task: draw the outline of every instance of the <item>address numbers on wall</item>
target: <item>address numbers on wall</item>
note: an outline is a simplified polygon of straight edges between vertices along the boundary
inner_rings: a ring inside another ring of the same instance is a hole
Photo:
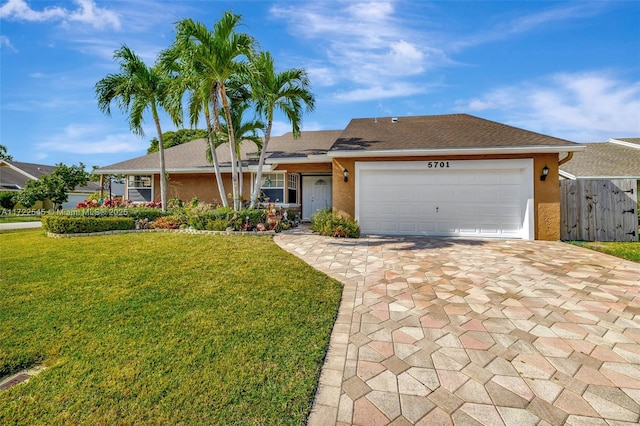
[[[426,163],[428,169],[439,169],[450,168],[450,162],[448,161],[429,161]]]

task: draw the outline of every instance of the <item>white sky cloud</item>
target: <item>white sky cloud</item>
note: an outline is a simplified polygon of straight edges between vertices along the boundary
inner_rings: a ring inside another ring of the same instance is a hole
[[[640,134],[640,81],[626,81],[606,72],[591,72],[589,73],[560,73],[520,85],[497,88],[477,98],[456,102],[460,110],[471,112],[496,110],[505,112],[505,116],[513,117],[510,123],[530,129],[541,129],[542,132],[580,142],[603,141],[613,137],[634,137]]]
[[[571,21],[592,16],[598,13],[604,8],[609,7],[605,2],[574,2],[576,3],[564,4],[539,12],[524,15],[498,22],[489,22],[490,29],[478,32],[469,36],[464,37],[458,40],[451,40],[448,46],[452,51],[466,48],[490,42],[508,39],[518,34],[533,31],[541,27],[545,27],[554,22]]]
[[[76,154],[109,154],[135,152],[139,152],[147,147],[148,141],[129,133],[115,134],[108,134],[104,126],[76,124],[70,124],[56,134],[42,142],[36,144],[37,150],[48,152],[62,152]]]
[[[360,88],[348,91],[339,91],[334,93],[333,99],[339,101],[353,102],[373,100],[378,100],[417,95],[428,92],[429,87],[405,82],[397,82],[391,81],[387,84],[373,84],[365,88]]]
[[[17,50],[12,44],[9,38],[5,36],[0,36],[0,48],[6,48],[14,52],[17,52]]]
[[[275,7],[270,10],[274,16],[287,22],[291,32],[306,39],[322,41],[324,59],[322,67],[311,67],[310,76],[318,78],[313,82],[325,87],[346,82],[354,83],[357,87],[348,92],[335,93],[333,97],[342,100],[377,100],[389,97],[402,97],[421,92],[409,92],[407,88],[415,89],[416,85],[411,83],[411,77],[424,73],[427,69],[439,64],[451,62],[441,50],[426,44],[422,39],[424,34],[420,35],[396,17],[395,4],[391,2],[375,2],[353,2],[324,4],[320,2],[299,4],[287,7]]]
[[[98,29],[103,29],[109,27],[115,29],[120,29],[121,25],[118,15],[112,11],[97,7],[94,1],[90,0],[73,0],[77,7],[71,10],[60,7],[47,7],[42,10],[33,10],[25,0],[9,0],[0,7],[0,18],[32,22],[61,21],[64,23],[69,23],[78,22],[90,25]]]

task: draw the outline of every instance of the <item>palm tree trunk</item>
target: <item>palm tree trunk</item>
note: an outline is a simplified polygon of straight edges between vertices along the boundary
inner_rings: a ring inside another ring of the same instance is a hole
[[[224,207],[228,207],[228,203],[226,197],[218,160],[217,155],[215,144],[213,140],[213,135],[214,131],[212,127],[211,120],[208,103],[205,101],[204,109],[205,117],[207,125],[208,141],[211,152],[212,157],[212,161],[214,168],[215,177],[222,204]],[[214,105],[214,114],[216,114],[216,109]]]
[[[238,195],[239,189],[239,183],[237,167],[237,158],[235,146],[235,138],[228,99],[227,98],[225,85],[221,81],[219,88],[224,111],[227,123],[227,129],[232,169],[233,207],[234,210],[239,210],[240,206]]]
[[[258,168],[256,174],[256,179],[253,190],[251,194],[250,208],[255,208],[257,199],[259,194],[263,166],[265,161],[268,144],[270,140],[270,135],[272,128],[272,119],[270,118],[268,122],[265,134],[264,142],[261,151],[259,159]],[[284,202],[284,200],[281,201]]]
[[[238,161],[238,166],[239,186],[240,207],[241,208],[242,208],[242,204],[243,188],[244,184],[243,179],[243,169],[241,157],[241,153],[239,152],[237,153]]]
[[[164,153],[163,138],[161,129],[160,122],[155,104],[154,102],[152,105],[152,111],[156,128],[158,135],[159,146],[160,168],[160,176],[161,198],[161,204],[162,212],[167,212],[167,186],[166,177],[165,158]]]

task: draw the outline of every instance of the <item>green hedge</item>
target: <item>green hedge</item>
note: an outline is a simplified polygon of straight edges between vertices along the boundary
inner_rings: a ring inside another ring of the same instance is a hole
[[[131,230],[135,228],[135,219],[132,217],[78,217],[56,216],[46,215],[42,217],[42,227],[49,232],[59,234],[85,233],[111,231],[112,230]]]
[[[119,207],[115,208],[94,208],[78,209],[64,210],[59,214],[72,217],[76,216],[93,217],[129,217],[135,219],[147,219],[151,221],[163,216],[167,215],[167,213],[163,213],[161,209],[141,207]]]

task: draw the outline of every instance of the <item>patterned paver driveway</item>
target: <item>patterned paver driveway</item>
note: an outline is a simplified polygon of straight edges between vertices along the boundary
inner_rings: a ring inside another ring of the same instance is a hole
[[[368,237],[357,240],[336,240],[303,232],[280,234],[275,239],[280,246],[344,283],[343,297],[309,424],[418,425],[458,424],[463,425],[607,425],[638,424],[640,417],[640,264],[557,242]]]

